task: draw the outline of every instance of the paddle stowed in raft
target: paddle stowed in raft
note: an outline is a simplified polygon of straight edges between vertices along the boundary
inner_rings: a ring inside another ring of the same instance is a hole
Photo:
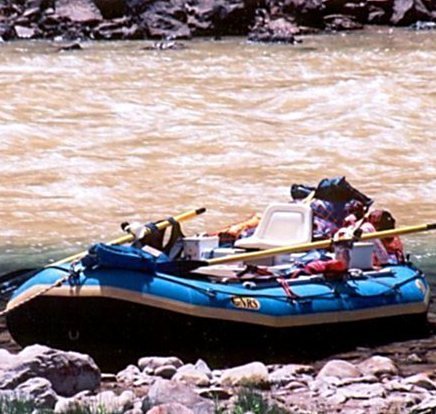
[[[170,262],[166,256],[147,249],[101,245],[94,246],[78,267],[62,262],[43,268],[16,290],[5,311],[9,330],[15,340],[22,345],[41,343],[60,348],[96,352],[108,348],[148,351],[158,351],[169,344],[176,344],[178,350],[188,347],[209,347],[216,342],[235,343],[235,338],[257,344],[263,338],[267,343],[292,338],[292,328],[309,327],[408,317],[425,317],[429,306],[430,294],[429,286],[423,273],[409,262],[385,266],[379,269],[367,268],[351,270],[340,277],[331,278],[326,274],[290,278],[285,265],[269,268],[266,274],[248,278],[240,274],[238,266],[228,266],[225,280],[215,274],[217,266],[222,270],[224,264],[331,247],[331,239],[316,242],[270,249],[202,261],[179,260]],[[360,240],[369,240],[436,229],[435,223],[364,234]],[[189,218],[198,214],[198,210],[182,217]],[[84,254],[69,259],[74,262]]]

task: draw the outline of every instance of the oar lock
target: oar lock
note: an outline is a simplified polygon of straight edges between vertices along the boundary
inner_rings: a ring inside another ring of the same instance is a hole
[[[121,229],[125,232],[134,236],[136,240],[142,239],[145,236],[146,232],[146,228],[143,223],[137,222],[128,223],[130,222],[124,222],[122,223],[121,224]]]

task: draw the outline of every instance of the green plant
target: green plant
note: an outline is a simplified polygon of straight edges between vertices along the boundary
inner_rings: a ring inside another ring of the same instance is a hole
[[[31,414],[34,409],[34,405],[31,401],[25,400],[21,400],[13,397],[9,398],[2,397],[0,400],[0,413],[5,414]]]
[[[34,413],[36,408],[34,402],[30,400],[21,399],[18,397],[11,396],[9,397],[0,397],[0,414],[30,414]],[[108,412],[104,406],[99,405],[95,408],[87,407],[88,406],[81,407],[77,407],[69,410],[67,414],[122,414],[118,412]],[[39,414],[52,414],[54,410],[48,409],[38,409],[36,412]]]
[[[251,388],[243,388],[239,393],[233,410],[233,414],[243,414],[248,411],[257,414],[288,414],[288,412],[282,408],[275,404],[270,404],[262,395],[262,394],[256,391]]]

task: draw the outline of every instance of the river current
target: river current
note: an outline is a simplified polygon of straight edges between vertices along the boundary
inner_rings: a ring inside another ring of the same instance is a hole
[[[344,175],[355,186],[376,200],[375,206],[390,208],[399,226],[436,222],[436,32],[416,32],[404,29],[376,29],[345,35],[327,35],[308,37],[297,46],[251,44],[241,37],[214,41],[205,39],[188,42],[185,50],[145,51],[146,42],[121,42],[83,43],[83,50],[58,52],[55,44],[46,42],[17,42],[0,44],[0,271],[6,271],[26,265],[39,265],[86,248],[94,242],[113,239],[120,235],[119,225],[122,221],[155,220],[193,208],[206,207],[208,212],[186,224],[186,233],[213,230],[262,210],[271,201],[289,201],[289,185],[296,183],[316,184],[321,178]],[[434,275],[436,260],[436,234],[427,233],[405,237],[406,247],[425,270]]]

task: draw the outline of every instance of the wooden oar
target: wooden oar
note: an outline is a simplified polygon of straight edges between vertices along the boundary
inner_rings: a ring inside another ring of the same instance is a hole
[[[172,225],[172,221],[181,222],[193,218],[205,212],[206,208],[201,208],[193,210],[182,213],[171,218],[166,219],[154,224],[158,230],[162,230]],[[35,268],[36,269],[22,269],[9,272],[0,276],[0,286],[15,281],[15,285],[19,279],[20,283],[30,277],[39,269]],[[87,250],[82,252],[72,255],[52,263],[48,264],[43,267],[58,266],[79,259],[87,254]],[[114,245],[126,243],[134,240],[134,235],[128,234],[108,242],[108,244]],[[148,227],[146,226],[144,236],[151,233],[153,231]],[[0,294],[2,293],[2,289],[0,287]]]
[[[244,253],[228,256],[221,257],[204,261],[205,266],[248,260],[260,259],[282,254],[296,253],[316,249],[323,249],[331,247],[333,243],[331,239],[314,242],[280,247],[259,251]],[[362,241],[376,239],[381,239],[401,235],[426,231],[432,230],[436,230],[436,223],[428,224],[410,226],[401,228],[362,234],[358,239]],[[352,241],[352,238],[342,238],[338,241]]]
[[[162,230],[172,225],[171,221],[181,222],[195,217],[205,212],[207,210],[204,208],[200,208],[195,210],[191,210],[181,214],[165,220],[159,222],[155,224],[157,230]],[[47,265],[48,266],[56,266],[64,264],[78,259],[86,255],[88,251],[84,251]],[[130,234],[126,235],[118,238],[108,242],[108,244],[115,245],[126,243],[134,240],[134,235]],[[151,233],[152,231],[149,227],[145,227],[145,232],[143,237]]]

